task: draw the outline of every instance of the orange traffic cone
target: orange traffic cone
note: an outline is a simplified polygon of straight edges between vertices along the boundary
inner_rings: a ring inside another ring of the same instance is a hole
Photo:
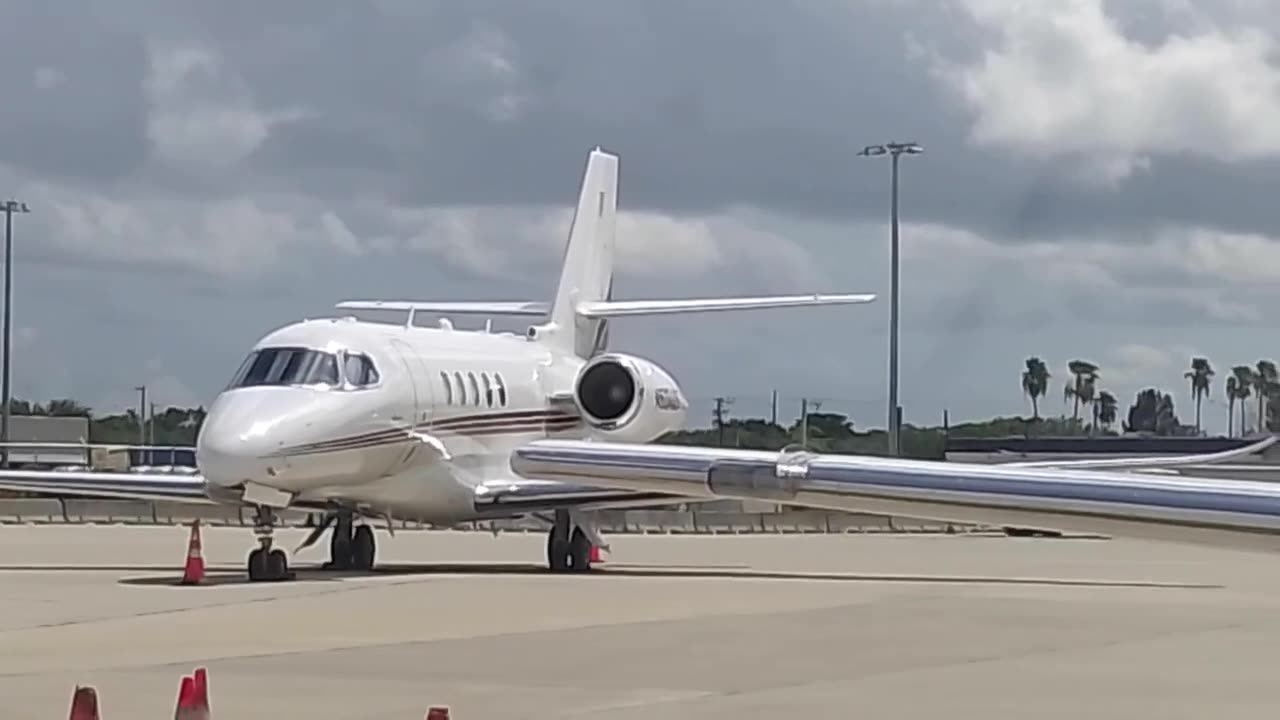
[[[203,580],[205,573],[204,561],[203,561],[199,519],[195,519],[192,525],[184,571],[180,584],[198,584]]]
[[[436,706],[429,708],[425,717],[425,720],[449,720],[450,716],[450,711],[448,707]]]
[[[183,676],[181,684],[175,711],[174,720],[211,720],[208,694],[207,673],[204,667],[196,670],[193,676]]]
[[[73,695],[69,716],[69,720],[101,720],[96,689],[90,686],[86,687],[76,686]]]

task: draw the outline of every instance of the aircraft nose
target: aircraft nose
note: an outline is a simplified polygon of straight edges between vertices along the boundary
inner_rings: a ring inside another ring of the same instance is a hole
[[[238,398],[233,402],[221,403],[211,409],[202,426],[197,442],[196,459],[201,472],[209,483],[222,486],[234,486],[247,481],[268,482],[274,473],[272,453],[278,450],[281,445],[272,423]]]

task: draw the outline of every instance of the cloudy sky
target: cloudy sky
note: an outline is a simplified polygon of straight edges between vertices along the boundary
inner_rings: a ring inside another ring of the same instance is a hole
[[[1067,360],[1080,357],[1100,364],[1102,384],[1127,403],[1146,384],[1173,390],[1185,421],[1192,415],[1182,372],[1194,353],[1207,353],[1223,377],[1230,365],[1280,355],[1273,312],[1280,297],[1280,21],[1262,0],[881,0],[520,2],[509,0],[246,1],[9,0],[0,34],[6,93],[0,113],[0,192],[32,206],[16,220],[14,384],[19,397],[77,396],[106,411],[131,405],[142,382],[161,404],[207,403],[263,333],[348,298],[547,299],[587,150],[598,144],[622,155],[619,299],[870,289],[886,301],[859,307],[622,321],[613,333],[614,348],[652,357],[678,374],[702,423],[716,395],[736,397],[733,414],[763,414],[776,387],[787,418],[807,396],[865,426],[885,423],[889,164],[855,154],[867,143],[914,139],[927,151],[902,165],[902,399],[909,422],[1024,412],[1018,377],[1027,355],[1041,355],[1056,373],[1047,411],[1060,413]],[[1206,409],[1209,430],[1225,426],[1224,405]]]

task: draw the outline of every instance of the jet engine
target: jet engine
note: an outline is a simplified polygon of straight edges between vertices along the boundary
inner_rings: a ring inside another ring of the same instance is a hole
[[[592,431],[590,435],[605,440],[627,442],[647,442],[671,431],[683,428],[688,404],[671,376],[659,366],[642,358],[616,353],[597,355],[586,363],[579,372],[574,387],[574,400],[579,412]]]

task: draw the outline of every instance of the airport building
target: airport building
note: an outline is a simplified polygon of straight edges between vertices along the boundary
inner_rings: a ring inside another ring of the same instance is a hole
[[[10,466],[24,468],[47,468],[71,465],[83,466],[91,464],[90,450],[86,445],[89,441],[89,419],[84,417],[71,417],[12,415],[9,420],[9,440],[12,446],[9,454]]]

